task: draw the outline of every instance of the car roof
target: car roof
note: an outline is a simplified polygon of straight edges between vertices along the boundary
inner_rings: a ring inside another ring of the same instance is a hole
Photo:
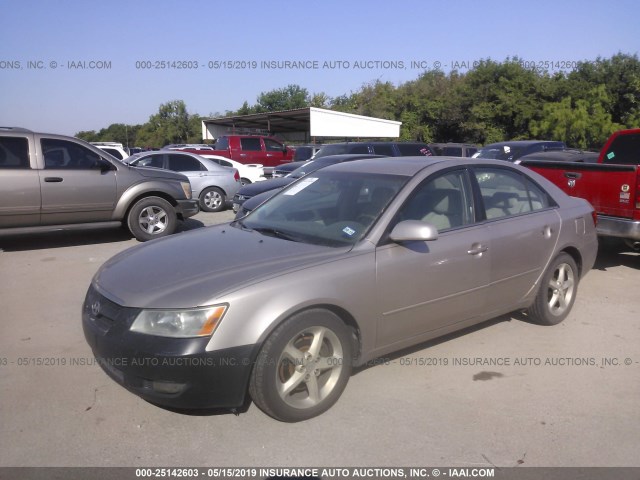
[[[341,171],[355,173],[379,173],[412,176],[428,166],[434,165],[442,162],[455,160],[459,163],[459,157],[444,157],[422,156],[408,157],[382,157],[356,160],[348,162],[344,162],[328,166],[321,170]]]
[[[546,143],[559,144],[563,142],[559,141],[538,140],[516,140],[512,141],[506,141],[488,144],[480,148],[485,149],[490,147],[513,146],[528,146],[541,143]]]

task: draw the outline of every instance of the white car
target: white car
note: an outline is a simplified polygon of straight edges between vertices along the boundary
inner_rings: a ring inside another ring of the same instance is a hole
[[[117,159],[122,161],[130,156],[125,150],[122,143],[112,142],[91,142],[91,144],[104,151],[108,153]]]
[[[245,185],[260,181],[266,180],[264,169],[262,164],[243,164],[234,160],[229,159],[225,157],[214,155],[200,154],[201,157],[207,158],[223,166],[237,169],[241,178],[240,181],[242,185]]]

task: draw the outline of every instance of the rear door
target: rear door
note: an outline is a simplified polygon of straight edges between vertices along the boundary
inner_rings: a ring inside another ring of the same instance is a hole
[[[552,200],[544,191],[520,172],[509,168],[495,167],[476,167],[473,171],[481,195],[486,219],[485,223],[490,240],[489,247],[492,253],[490,284],[488,291],[487,304],[490,312],[503,312],[511,310],[523,300],[534,286],[554,253],[559,236],[561,221]]]
[[[33,137],[29,134],[11,136],[0,136],[0,227],[38,226],[40,222],[40,214],[41,202],[39,177],[33,147],[30,143]]]
[[[41,221],[43,225],[71,223],[79,223],[111,220],[117,194],[116,181],[116,167],[108,171],[96,168],[100,161],[104,161],[100,155],[85,146],[70,140],[54,138],[39,137],[40,157],[43,161],[43,169],[39,170],[42,199]]]

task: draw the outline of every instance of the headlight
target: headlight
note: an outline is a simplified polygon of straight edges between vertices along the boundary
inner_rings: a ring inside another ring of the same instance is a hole
[[[146,334],[167,337],[183,338],[208,336],[212,335],[227,310],[227,305],[216,305],[214,306],[196,309],[180,310],[144,310],[138,314],[130,328],[131,331]]]
[[[192,191],[190,182],[180,182],[182,188],[184,192],[187,199],[191,199],[192,197]]]

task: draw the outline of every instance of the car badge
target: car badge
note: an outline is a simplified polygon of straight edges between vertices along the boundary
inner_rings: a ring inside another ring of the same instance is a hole
[[[97,317],[100,313],[101,307],[101,305],[99,301],[95,301],[91,306],[91,311],[93,315]]]
[[[575,179],[570,179],[568,182],[568,187],[570,188],[574,188],[576,184],[576,183]]]
[[[627,184],[625,184],[621,186],[622,193],[623,192],[629,192],[630,188],[631,187]]]

